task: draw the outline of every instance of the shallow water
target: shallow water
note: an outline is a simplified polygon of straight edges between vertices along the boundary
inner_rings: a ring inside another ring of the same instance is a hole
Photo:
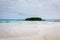
[[[58,19],[52,20],[54,19],[47,20],[43,19],[46,21],[25,21],[22,19],[0,19],[0,23],[27,23],[25,22],[29,23],[33,23],[34,25],[34,23],[43,22],[60,22],[60,19]]]

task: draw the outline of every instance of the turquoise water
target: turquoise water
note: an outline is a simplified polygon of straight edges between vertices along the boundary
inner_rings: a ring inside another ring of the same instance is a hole
[[[49,20],[41,21],[26,21],[19,19],[0,19],[0,23],[29,23],[36,24],[40,22],[42,23],[46,22],[44,23],[49,22],[60,22],[60,21],[55,20],[57,21],[53,20]]]
[[[22,20],[16,19],[0,19],[0,23],[11,23],[16,22],[14,23],[19,22]]]
[[[0,23],[15,23],[26,24],[37,24],[44,23],[44,21],[27,21],[15,20],[0,20]],[[45,21],[45,23],[46,23],[46,22]]]

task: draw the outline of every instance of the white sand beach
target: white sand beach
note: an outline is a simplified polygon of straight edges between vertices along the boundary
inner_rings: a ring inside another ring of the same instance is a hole
[[[13,23],[0,23],[0,40],[60,40],[60,23],[59,22],[55,22],[53,23],[49,23],[35,24],[28,24],[27,22],[27,24]]]

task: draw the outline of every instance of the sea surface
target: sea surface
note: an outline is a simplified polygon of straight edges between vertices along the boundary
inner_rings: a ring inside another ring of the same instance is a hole
[[[60,19],[46,19],[45,21],[45,19],[42,21],[26,21],[22,19],[0,19],[0,23],[33,23],[44,22],[60,22]]]

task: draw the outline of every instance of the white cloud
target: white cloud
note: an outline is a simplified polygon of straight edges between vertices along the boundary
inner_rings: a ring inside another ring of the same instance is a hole
[[[0,0],[0,14],[3,13],[7,14],[6,15],[10,15],[5,12],[11,13],[10,14],[11,17],[11,15],[18,16],[20,16],[19,13],[24,13],[24,15],[22,15],[27,17],[28,16],[40,16],[44,18],[60,18],[60,0]],[[15,13],[15,14],[14,15],[14,13]],[[25,14],[26,14],[26,15],[25,16]],[[13,17],[14,16],[12,16],[12,17]]]

